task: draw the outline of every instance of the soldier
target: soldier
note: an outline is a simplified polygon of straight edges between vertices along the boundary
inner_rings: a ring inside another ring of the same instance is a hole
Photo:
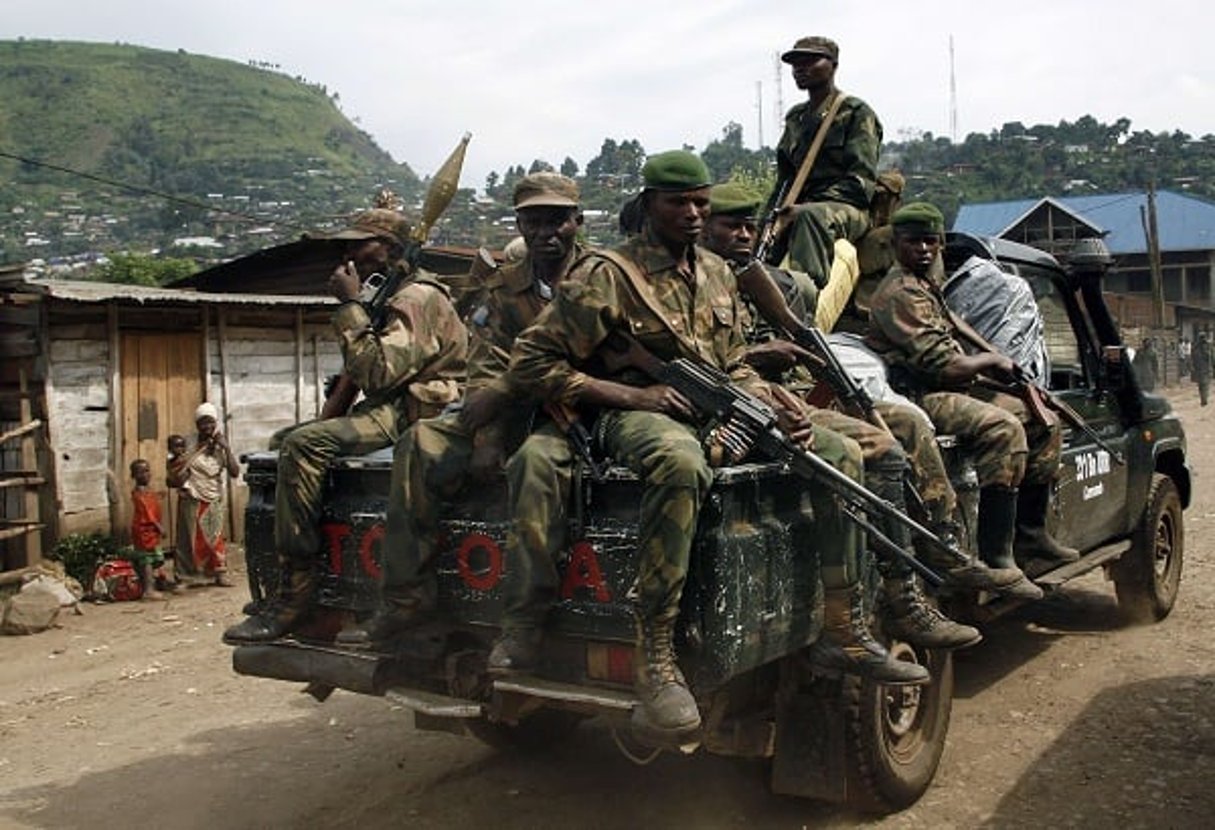
[[[968,355],[959,341],[955,322],[932,275],[933,262],[939,257],[944,234],[944,220],[937,208],[925,203],[913,203],[898,210],[892,219],[897,261],[872,296],[870,329],[865,341],[898,373],[940,432],[960,436],[973,453],[980,486],[977,550],[984,561],[996,568],[1013,568],[1013,533],[1017,533],[1017,552],[1026,557],[1059,562],[1075,560],[1079,552],[1059,545],[1045,527],[1050,482],[1058,469],[1062,439],[1057,422],[1047,426],[1033,419],[1020,399],[976,388],[968,394],[977,376],[983,373],[1001,381],[1014,381],[1017,366],[1004,355],[987,350]]]
[[[511,372],[547,401],[601,408],[595,431],[608,455],[632,469],[643,482],[639,535],[640,563],[633,595],[636,625],[635,690],[642,704],[634,713],[639,729],[676,740],[700,727],[699,711],[673,656],[673,635],[699,510],[713,477],[694,425],[696,415],[687,399],[668,386],[653,383],[633,366],[589,374],[580,369],[600,359],[612,334],[629,333],[660,359],[685,357],[717,366],[748,391],[774,400],[766,384],[747,366],[734,279],[723,260],[696,245],[708,212],[710,176],[704,163],[690,152],[673,151],[649,157],[643,168],[642,231],[612,251],[591,253],[578,264],[546,313],[515,342]],[[810,662],[824,670],[857,672],[887,683],[923,683],[928,679],[923,667],[893,659],[868,632],[862,613],[856,533],[823,487],[810,490],[822,529],[822,575],[827,594],[824,634],[810,650]],[[777,404],[783,425],[796,440],[813,439],[814,450],[856,479],[860,476],[860,452],[854,441],[805,423],[797,413]]]
[[[1204,331],[1199,334],[1197,341],[1191,351],[1192,374],[1198,386],[1201,406],[1207,406],[1212,365],[1211,345]]]
[[[433,276],[420,271],[389,300],[391,315],[384,330],[376,331],[360,298],[363,277],[407,267],[402,258],[410,229],[409,223],[395,211],[377,208],[358,215],[349,228],[332,237],[346,242],[342,260],[329,279],[330,288],[341,303],[332,320],[341,343],[345,373],[366,397],[347,415],[309,422],[292,429],[281,444],[278,466],[275,514],[275,544],[284,573],[278,595],[267,605],[225,632],[224,639],[237,642],[264,641],[281,637],[306,621],[317,582],[316,561],[321,543],[319,524],[325,472],[330,461],[341,455],[362,454],[391,445],[405,426],[421,417],[433,415],[458,398],[467,350],[467,332],[452,306],[447,289]]]
[[[878,402],[878,412],[888,421],[889,431],[833,410],[814,408],[807,414],[811,422],[856,440],[863,454],[866,486],[900,510],[904,510],[904,480],[909,466],[914,468],[917,484],[933,523],[945,530],[957,502],[937,446],[931,425],[914,407]],[[978,643],[982,636],[973,627],[961,625],[944,616],[926,600],[909,565],[902,560],[892,561],[880,557],[876,562],[883,579],[884,596],[889,613],[884,618],[886,631],[893,636],[926,648],[960,648]],[[760,197],[738,183],[716,184],[711,191],[711,211],[702,236],[703,245],[738,268],[751,267]],[[749,346],[747,359],[767,381],[781,382],[810,356],[786,338],[767,338],[755,307],[750,306],[746,330]],[[815,288],[806,276],[762,264],[785,294],[791,312],[803,322],[814,319]],[[951,583],[994,590],[1000,578],[978,563],[962,566],[956,562],[933,561],[934,566],[950,568]],[[911,550],[907,529],[895,520],[878,522],[883,534],[906,550]],[[1019,581],[1019,574],[1004,574],[1009,585]]]
[[[546,171],[521,178],[513,192],[517,226],[525,243],[525,254],[494,272],[485,281],[483,302],[471,315],[472,335],[465,400],[460,411],[418,423],[397,442],[389,496],[384,561],[383,610],[362,627],[340,633],[338,641],[356,646],[386,641],[430,619],[435,605],[435,549],[441,497],[454,495],[469,479],[484,480],[506,469],[512,525],[507,539],[503,635],[491,653],[488,668],[496,674],[531,669],[538,656],[541,626],[557,590],[555,558],[565,540],[561,514],[567,499],[573,457],[563,430],[518,395],[507,372],[512,343],[548,303],[581,248],[575,240],[582,222],[577,185],[570,178]],[[534,416],[538,425],[527,435]]]
[[[874,195],[882,128],[873,110],[861,99],[841,93],[834,84],[839,52],[836,42],[824,37],[812,36],[799,39],[792,49],[782,54],[782,60],[792,65],[792,74],[798,88],[808,92],[809,100],[793,107],[786,116],[785,128],[777,148],[777,184],[766,210],[773,210],[784,192],[793,185],[825,118],[831,114],[821,146],[796,197],[791,217],[781,217],[781,225],[788,225],[787,250],[792,267],[809,274],[820,289],[828,283],[836,239],[858,240],[870,226],[869,208]]]

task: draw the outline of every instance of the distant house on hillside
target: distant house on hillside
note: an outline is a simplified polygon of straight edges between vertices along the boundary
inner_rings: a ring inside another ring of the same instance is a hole
[[[1111,307],[1125,328],[1151,325],[1151,280],[1145,221],[1147,198],[1143,192],[1120,193],[962,205],[952,230],[999,237],[1031,245],[1065,259],[1077,239],[1103,237],[1115,260],[1105,284]],[[1215,325],[1215,296],[1212,291],[1212,272],[1215,267],[1215,204],[1199,198],[1160,190],[1156,198],[1167,326],[1175,326],[1185,335],[1195,337],[1195,327]]]

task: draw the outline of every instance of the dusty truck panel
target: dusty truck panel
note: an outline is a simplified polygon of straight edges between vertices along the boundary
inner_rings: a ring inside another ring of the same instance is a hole
[[[820,631],[815,608],[822,601],[813,542],[813,516],[799,479],[773,465],[748,465],[718,470],[712,492],[704,505],[681,615],[696,690],[710,692],[736,675],[770,662],[814,641]],[[631,645],[635,635],[626,597],[634,576],[640,484],[629,472],[614,467],[602,483],[583,477],[576,488],[571,537],[574,541],[559,560],[559,600],[548,621],[551,632]],[[340,614],[363,616],[376,610],[383,547],[385,500],[391,465],[390,449],[364,457],[339,460],[331,472],[322,528],[320,604]],[[451,503],[441,523],[438,571],[439,605],[447,619],[495,633],[502,610],[502,581],[511,565],[504,555],[508,522],[504,482],[496,481]],[[277,567],[273,558],[274,453],[247,456],[251,497],[247,513],[248,562],[253,595],[266,595]]]

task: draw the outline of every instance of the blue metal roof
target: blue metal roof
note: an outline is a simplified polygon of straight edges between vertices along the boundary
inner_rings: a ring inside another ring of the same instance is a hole
[[[1044,203],[1053,203],[1100,231],[1106,231],[1105,241],[1113,255],[1145,254],[1147,247],[1140,211],[1141,206],[1146,209],[1146,195],[1143,191],[1100,195],[1065,197],[962,205],[951,230],[998,237]],[[1196,197],[1165,191],[1157,191],[1157,220],[1161,251],[1215,250],[1215,204]]]

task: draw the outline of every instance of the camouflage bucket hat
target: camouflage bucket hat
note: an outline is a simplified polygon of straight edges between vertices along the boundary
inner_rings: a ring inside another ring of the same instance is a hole
[[[330,235],[328,238],[342,240],[386,239],[403,245],[408,242],[411,229],[409,221],[397,211],[381,208],[374,208],[357,215],[346,229]]]
[[[815,56],[825,56],[834,62],[838,62],[839,47],[833,40],[820,36],[807,36],[797,40],[791,49],[782,54],[781,61],[788,63],[792,63],[802,57]]]
[[[525,176],[516,184],[513,194],[513,205],[517,210],[532,207],[577,207],[580,195],[577,184],[571,179],[561,174],[550,172],[541,172]]]

